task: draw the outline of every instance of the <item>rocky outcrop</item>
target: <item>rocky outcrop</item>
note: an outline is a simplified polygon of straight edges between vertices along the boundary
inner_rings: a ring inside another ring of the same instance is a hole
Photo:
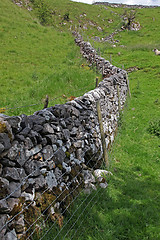
[[[84,95],[62,105],[58,105],[35,112],[32,116],[23,115],[10,117],[2,114],[0,116],[0,185],[1,189],[0,196],[0,238],[5,240],[12,239],[25,239],[33,230],[37,231],[41,229],[42,225],[40,220],[43,218],[55,221],[61,226],[63,221],[63,216],[78,192],[85,188],[88,193],[92,189],[96,189],[97,182],[103,187],[108,186],[103,177],[92,173],[100,167],[103,160],[102,151],[101,140],[96,108],[96,101],[100,101],[106,142],[108,149],[114,140],[119,114],[119,105],[122,110],[127,96],[127,85],[126,72],[112,65],[102,57],[98,56],[96,52],[88,42],[84,42],[80,35],[76,34],[75,43],[80,46],[80,50],[82,54],[91,64],[95,64],[104,77],[103,81],[99,83],[98,87]]]

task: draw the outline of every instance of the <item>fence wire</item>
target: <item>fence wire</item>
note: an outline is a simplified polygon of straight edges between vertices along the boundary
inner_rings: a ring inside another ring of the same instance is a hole
[[[28,178],[34,174],[37,170],[36,168],[35,170],[24,178],[23,179],[17,188],[13,189],[15,190],[13,191],[4,198],[1,199],[1,201],[4,201],[8,199],[18,190],[26,183],[27,183]],[[32,204],[38,199],[35,199],[32,201],[26,206],[18,213],[12,218],[7,222],[6,223],[5,225],[0,228],[0,233],[4,227],[5,227],[19,215]],[[96,154],[95,154],[85,163],[88,164],[89,164],[93,158],[94,158]],[[71,184],[82,171],[80,171],[72,180],[69,186],[71,185]],[[47,188],[43,191],[41,195],[42,195],[50,189],[48,188]],[[60,146],[54,153],[54,154],[58,152],[61,148]],[[60,176],[63,177],[67,173],[65,172]],[[65,190],[58,196],[59,197],[63,194]],[[88,149],[83,153],[85,154],[88,150]],[[83,137],[79,139],[80,140],[84,139],[83,138]],[[102,149],[101,148],[100,146],[98,150]],[[53,201],[56,202],[56,201],[57,200]],[[65,148],[65,145],[64,146]]]
[[[25,233],[27,233],[31,228],[32,227],[34,226],[37,221],[41,219],[41,218],[50,207],[54,205],[63,194],[66,190],[66,188],[55,200],[51,202],[38,218],[32,223]],[[71,192],[68,193],[70,194],[65,195],[63,198],[59,203],[61,205],[65,200],[65,199],[71,195],[72,195],[73,192],[77,190],[79,186],[83,183],[84,180],[82,179]],[[69,208],[74,202],[78,197],[80,195],[78,194],[70,203],[62,212],[61,214],[64,215]],[[80,170],[82,171],[79,171],[77,175],[73,178],[69,185],[66,186],[69,187],[70,187],[70,186],[74,181],[75,180],[76,180],[78,176],[82,173],[83,169]],[[90,161],[94,158],[96,154],[94,154],[88,161],[86,164],[88,165]],[[33,234],[32,232],[26,240],[28,240]],[[54,225],[55,227],[56,222],[53,223],[51,228],[53,228]],[[42,225],[47,221],[47,220],[45,221],[43,221]],[[93,169],[95,165],[96,167],[97,161],[93,167]],[[42,237],[44,238],[48,232]],[[47,218],[47,219],[49,218],[49,214]],[[54,191],[53,194],[55,194]],[[57,219],[58,220],[60,217]],[[99,149],[100,151],[100,148]]]
[[[65,189],[57,196],[55,200],[51,202],[32,224],[28,224],[29,226],[23,234],[19,239],[24,239],[24,236],[35,226],[31,233],[30,232],[29,236],[25,237],[26,240],[33,239],[34,239],[34,235],[37,230],[43,228],[43,227],[48,220],[50,216],[48,216],[52,213],[47,214],[46,219],[45,219],[41,220],[43,217],[47,211],[49,209],[58,201],[60,206],[62,204],[61,203],[65,202],[66,198],[73,194],[78,188],[81,184],[83,184],[84,179],[83,179],[74,187],[75,188],[62,198],[60,202],[59,201],[60,197],[65,193],[66,189]],[[57,227],[57,222],[61,216],[65,215],[66,213],[77,199],[78,199],[81,193],[80,191],[72,200],[68,205],[61,213],[51,226],[39,239],[44,239],[53,227]],[[87,205],[85,207],[75,223],[71,225],[69,230],[63,238],[64,240],[71,230],[73,231],[75,225],[81,216],[88,206],[92,203],[92,207],[97,203],[93,201],[95,197],[96,197],[100,190],[96,190],[94,195],[89,201]],[[69,219],[58,232],[56,236],[52,239],[57,239],[57,237],[61,234],[63,230],[66,226],[72,219],[75,215],[77,211],[81,208],[84,203],[90,196],[90,194],[89,193],[84,199],[75,211],[74,211]],[[24,212],[24,210],[28,210],[36,201],[37,199],[32,200],[28,205],[24,206],[23,207],[21,211],[20,211],[11,218],[0,230],[0,232],[2,231],[4,227],[8,227],[9,222],[10,223]],[[79,175],[82,174],[83,169],[82,168],[72,180],[67,187],[69,188],[72,183],[76,180]],[[94,157],[95,157],[96,153],[87,161],[86,165],[90,163]],[[48,188],[41,193],[42,197],[44,193],[48,191]],[[97,162],[94,163],[93,170],[95,166],[96,166]],[[4,199],[8,199],[11,195],[9,195]],[[25,178],[26,181],[29,176],[29,175]],[[52,191],[53,195],[55,195],[54,191]],[[38,223],[38,228],[36,225],[37,221]],[[63,177],[66,173],[66,171],[63,175]],[[10,194],[12,194],[16,191],[14,191]],[[40,219],[41,223],[39,223]],[[12,234],[14,235],[13,231]],[[73,239],[73,235],[72,238],[70,239]],[[101,148],[97,149],[100,150],[100,149]],[[86,152],[88,151],[87,149]]]

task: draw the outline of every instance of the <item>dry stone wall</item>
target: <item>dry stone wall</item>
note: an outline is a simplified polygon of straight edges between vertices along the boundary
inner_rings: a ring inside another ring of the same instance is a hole
[[[119,105],[123,108],[127,95],[127,87],[126,72],[112,65],[102,57],[98,56],[96,52],[88,42],[83,41],[81,36],[75,33],[76,38],[75,41],[79,47],[82,54],[91,64],[95,63],[99,71],[103,72],[104,80],[99,83],[98,87],[73,100],[62,105],[58,105],[35,112],[33,115],[28,116],[24,114],[10,117],[0,113],[0,219],[0,239],[4,240],[15,239],[26,239],[32,230],[32,223],[36,221],[36,228],[40,227],[40,223],[36,220],[41,214],[50,216],[50,220],[54,221],[58,218],[62,220],[66,208],[81,189],[88,188],[95,188],[96,182],[92,171],[100,167],[103,159],[99,125],[97,117],[96,105],[96,101],[100,100],[107,148],[113,142],[115,135],[119,113]],[[118,99],[117,86],[119,86],[119,101]],[[106,187],[108,184],[102,183],[101,187]]]

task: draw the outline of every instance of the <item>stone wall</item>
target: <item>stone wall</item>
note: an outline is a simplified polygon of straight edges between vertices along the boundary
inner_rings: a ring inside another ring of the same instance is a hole
[[[85,189],[96,188],[96,181],[92,171],[100,167],[103,159],[99,125],[97,118],[96,101],[100,101],[107,148],[114,141],[119,113],[119,105],[123,108],[127,95],[127,85],[126,72],[112,65],[102,57],[98,56],[96,52],[88,42],[83,41],[80,35],[75,33],[76,38],[75,41],[80,48],[81,53],[89,62],[89,64],[95,64],[104,77],[97,87],[84,95],[62,105],[58,105],[35,112],[33,115],[27,116],[25,114],[10,117],[0,113],[0,186],[1,190],[0,195],[0,239],[26,239],[32,231],[41,229],[40,219],[47,215],[51,221],[57,221],[61,226],[66,209],[81,189]],[[108,186],[101,178],[100,183],[102,187]],[[119,88],[119,94],[116,92]]]

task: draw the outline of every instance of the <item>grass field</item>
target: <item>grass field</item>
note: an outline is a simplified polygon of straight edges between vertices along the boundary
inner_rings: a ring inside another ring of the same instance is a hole
[[[111,57],[114,65],[119,66],[124,65],[125,69],[136,67],[137,70],[129,74],[131,97],[128,101],[124,110],[120,128],[112,148],[109,153],[110,159],[110,171],[114,174],[108,181],[110,186],[105,190],[99,190],[98,195],[94,192],[85,200],[86,196],[80,197],[72,208],[73,213],[83,200],[85,202],[78,210],[73,218],[66,226],[59,239],[63,239],[69,228],[74,224],[74,228],[66,239],[93,240],[160,240],[160,141],[159,137],[149,133],[150,121],[154,122],[160,118],[160,56],[155,56],[152,51],[155,47],[160,48],[160,8],[153,9],[137,9],[136,20],[140,22],[142,28],[138,31],[123,31],[113,37],[119,41],[114,48],[111,44],[94,42],[94,46],[100,49],[101,55],[107,59]],[[74,45],[73,37],[67,29],[79,24],[86,25],[87,29],[83,29],[83,37],[93,43],[93,36],[105,37],[121,25],[119,14],[123,13],[124,9],[112,8],[106,9],[102,6],[92,6],[64,1],[50,0],[46,1],[48,8],[54,10],[54,14],[47,19],[46,25],[41,25],[37,9],[31,13],[15,5],[8,0],[2,0],[0,4],[1,8],[1,38],[2,42],[0,52],[1,52],[0,107],[10,107],[35,103],[41,101],[47,93],[51,99],[62,95],[71,96],[78,96],[90,89],[94,88],[96,73],[88,68],[82,68],[80,64],[85,63],[80,56],[79,48]],[[30,114],[42,106],[8,111],[9,115],[24,113]],[[53,239],[56,229],[52,230],[45,239]],[[49,104],[66,101],[62,97]],[[64,15],[69,13],[70,22],[64,20]],[[97,25],[103,28],[102,32],[97,30]],[[113,23],[108,23],[108,19],[113,19]],[[93,197],[92,204],[87,205]],[[96,26],[90,25],[92,21]],[[67,222],[70,216],[64,220]],[[160,127],[156,126],[158,132]],[[82,217],[78,218],[82,212]]]
[[[43,100],[48,93],[50,99],[59,98],[49,103],[52,105],[65,102],[67,99],[62,97],[64,94],[66,97],[82,95],[86,91],[95,87],[95,79],[97,75],[95,72],[86,67],[82,69],[81,65],[84,61],[81,56],[78,48],[74,43],[74,39],[71,33],[66,30],[56,29],[52,26],[44,26],[40,24],[39,19],[25,9],[17,6],[9,0],[2,0],[0,4],[1,10],[1,14],[0,18],[1,24],[1,42],[0,51],[1,63],[0,68],[1,74],[0,85],[1,83],[0,94],[0,108],[9,108],[29,105],[32,104],[37,104],[39,105],[25,108],[12,109],[6,112],[7,114],[16,115],[23,113],[30,114],[43,107]]]

